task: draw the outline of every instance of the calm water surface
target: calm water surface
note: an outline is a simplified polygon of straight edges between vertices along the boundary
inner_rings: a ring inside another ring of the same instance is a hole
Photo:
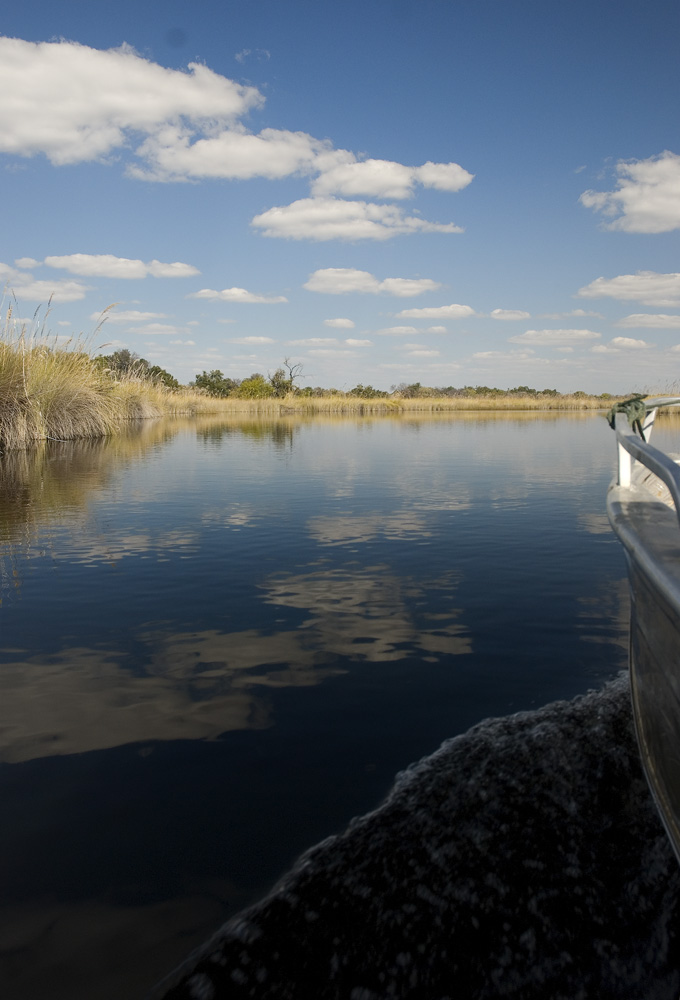
[[[603,515],[605,492],[613,470],[614,438],[601,415],[475,415],[441,418],[203,420],[148,425],[110,443],[52,445],[41,455],[16,454],[0,459],[0,782],[0,993],[5,1000],[137,998],[231,914],[263,893],[301,851],[378,803],[398,770],[483,718],[527,709],[601,685],[626,665],[628,603],[623,555]]]

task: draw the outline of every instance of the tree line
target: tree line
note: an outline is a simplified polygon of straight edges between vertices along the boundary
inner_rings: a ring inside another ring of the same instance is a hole
[[[547,388],[540,390],[524,385],[504,389],[487,386],[424,386],[419,382],[394,384],[388,392],[360,383],[349,390],[298,385],[303,376],[303,364],[292,362],[287,356],[278,369],[266,375],[257,371],[243,379],[226,377],[220,369],[201,371],[188,385],[210,396],[222,398],[231,397],[253,399],[285,396],[292,394],[302,397],[326,397],[336,395],[348,395],[366,399],[384,398],[391,396],[402,398],[501,396],[555,397],[562,395],[557,389]],[[173,389],[181,387],[179,381],[167,371],[126,349],[121,349],[110,355],[96,357],[95,362],[114,377],[138,377]],[[568,395],[580,398],[593,395],[579,390]],[[611,394],[603,393],[598,397],[605,400],[611,398]]]

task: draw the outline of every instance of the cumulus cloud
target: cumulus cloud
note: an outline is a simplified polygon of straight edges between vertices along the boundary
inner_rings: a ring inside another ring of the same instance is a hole
[[[125,324],[155,320],[168,318],[166,314],[151,312],[147,312],[136,310],[123,310],[116,312],[114,309],[109,311],[105,310],[102,312],[95,312],[91,314],[89,318],[94,321],[98,321],[105,317],[108,324]]]
[[[491,318],[498,320],[506,321],[521,320],[530,318],[530,313],[519,310],[512,310],[502,309],[494,309],[490,314]]]
[[[312,349],[308,351],[309,356],[320,357],[340,357],[347,358],[356,356],[350,351],[339,346],[337,349],[329,348]]]
[[[363,158],[304,132],[267,127],[256,133],[242,124],[244,116],[265,103],[258,88],[242,85],[192,61],[185,70],[167,69],[147,59],[125,44],[116,49],[100,50],[67,40],[39,43],[0,37],[0,153],[29,157],[41,154],[58,166],[95,161],[124,160],[127,176],[154,182],[196,181],[207,178],[242,179],[260,177],[274,180],[294,175],[310,176],[314,197],[271,209],[253,218],[252,225],[266,236],[318,240],[385,240],[401,234],[423,232],[462,233],[454,223],[429,222],[416,215],[409,216],[396,206],[336,198],[361,196],[404,199],[412,196],[417,186],[448,192],[461,191],[474,177],[459,164],[427,162],[417,168],[386,160]],[[243,50],[236,57],[240,62],[250,56],[269,58],[266,50]]]
[[[612,339],[610,343],[613,347],[624,349],[635,349],[633,350],[648,348],[650,345],[643,340],[619,336]]]
[[[337,338],[307,338],[305,339],[300,339],[287,341],[287,344],[291,346],[320,346],[335,345],[338,343]]]
[[[78,275],[88,277],[108,277],[122,279],[140,279],[148,276],[159,277],[186,277],[198,275],[200,271],[191,265],[179,262],[165,263],[155,260],[144,264],[142,260],[122,258],[109,254],[94,255],[78,253],[64,256],[47,256],[43,263],[51,268],[65,270]]]
[[[188,294],[187,298],[192,298],[208,300],[216,300],[228,302],[247,303],[263,303],[270,304],[288,302],[287,298],[283,296],[271,296],[259,295],[239,287],[231,287],[220,291],[209,289],[203,289],[197,292]]]
[[[140,56],[128,45],[104,51],[67,41],[35,43],[9,37],[0,39],[0,152],[29,156],[43,152],[56,166],[100,159],[125,145],[131,135],[156,133],[162,126],[182,119],[199,127],[215,127],[215,123],[230,123],[264,101],[257,88],[240,85],[197,63],[190,63],[187,71],[168,70]]]
[[[446,327],[438,325],[427,327],[425,332],[439,334],[445,334],[448,332]]]
[[[413,297],[439,288],[441,284],[429,279],[388,278],[381,281],[369,272],[351,268],[325,268],[313,272],[303,287],[308,290],[326,294],[366,293],[371,294],[388,294],[398,297]]]
[[[646,305],[661,307],[680,307],[680,273],[658,273],[650,271],[640,271],[635,274],[621,275],[611,279],[600,277],[578,291],[578,296],[588,298],[610,297],[622,301],[634,300]]]
[[[232,338],[230,342],[241,345],[252,345],[271,344],[277,342],[273,339],[265,336],[247,336],[240,338]]]
[[[403,310],[397,314],[398,318],[462,319],[474,316],[475,312],[472,308],[466,305],[454,304],[444,306],[434,307],[418,308]]]
[[[418,334],[420,331],[416,328],[412,326],[392,326],[394,327],[384,328],[377,331],[379,335],[396,335],[398,336]]]
[[[77,281],[54,280],[37,280],[30,272],[19,270],[0,262],[0,284],[8,288],[18,300],[45,302],[50,300],[55,303],[78,301],[85,297],[89,287]]]
[[[372,346],[372,341],[364,339],[355,339],[349,338],[345,340],[346,344],[353,347],[363,347]]]
[[[251,224],[267,237],[324,241],[337,239],[342,241],[371,240],[383,241],[397,236],[425,232],[460,233],[462,229],[452,223],[433,223],[416,216],[408,216],[396,205],[381,205],[360,201],[345,201],[331,197],[302,199],[285,206],[274,207],[254,217]]]
[[[180,125],[166,125],[147,138],[135,152],[145,161],[146,167],[133,166],[127,171],[133,176],[143,180],[166,181],[213,178],[242,179],[261,177],[268,179],[279,179],[298,173],[308,173],[326,158],[334,158],[331,142],[317,140],[305,133],[267,128],[256,134],[248,132],[242,127],[227,129],[218,134],[196,139],[192,131]]]
[[[618,179],[615,190],[608,192],[585,191],[579,199],[583,205],[614,220],[605,225],[608,229],[640,233],[653,233],[668,232],[680,227],[680,155],[665,151],[659,155],[643,160],[619,161],[616,167]]]
[[[323,321],[324,325],[332,328],[347,329],[352,329],[355,327],[355,323],[351,319],[339,317],[337,318],[327,319]]]
[[[631,314],[617,321],[614,325],[619,327],[632,328],[675,329],[680,328],[680,315],[656,314]]]
[[[325,170],[312,184],[312,194],[317,197],[332,195],[351,197],[362,196],[403,199],[412,197],[416,184],[445,191],[454,192],[461,190],[473,180],[473,175],[455,163],[437,164],[429,162],[420,167],[409,167],[397,162],[375,159],[338,163]]]
[[[591,310],[575,309],[568,312],[547,314],[541,314],[536,317],[538,318],[555,320],[572,317],[587,318],[604,318],[601,313]]]
[[[510,337],[508,342],[523,344],[533,344],[545,346],[560,345],[585,342],[589,340],[600,338],[601,334],[585,329],[548,329],[544,330],[528,330],[523,334]]]

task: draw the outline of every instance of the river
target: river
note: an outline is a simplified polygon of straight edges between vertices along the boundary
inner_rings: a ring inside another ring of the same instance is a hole
[[[603,502],[614,464],[614,437],[601,414],[471,413],[449,416],[247,419],[217,417],[148,423],[104,443],[49,443],[43,450],[0,457],[0,784],[0,980],[4,1000],[108,1000],[139,997],[228,917],[266,892],[302,851],[378,804],[401,769],[482,720],[528,710],[602,686],[627,665],[628,598],[623,554],[606,521]]]

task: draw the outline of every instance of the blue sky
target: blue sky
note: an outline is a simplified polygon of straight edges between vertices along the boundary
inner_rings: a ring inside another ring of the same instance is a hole
[[[680,8],[677,3],[520,0],[345,0],[237,0],[227,3],[73,1],[57,4],[26,0],[3,13],[0,42],[0,165],[3,183],[0,276],[22,319],[53,297],[47,326],[59,337],[92,333],[102,310],[115,303],[92,344],[129,348],[184,380],[216,367],[232,378],[274,370],[285,356],[303,364],[306,384],[351,389],[358,381],[387,389],[402,382],[620,392],[680,389],[680,58]]]

